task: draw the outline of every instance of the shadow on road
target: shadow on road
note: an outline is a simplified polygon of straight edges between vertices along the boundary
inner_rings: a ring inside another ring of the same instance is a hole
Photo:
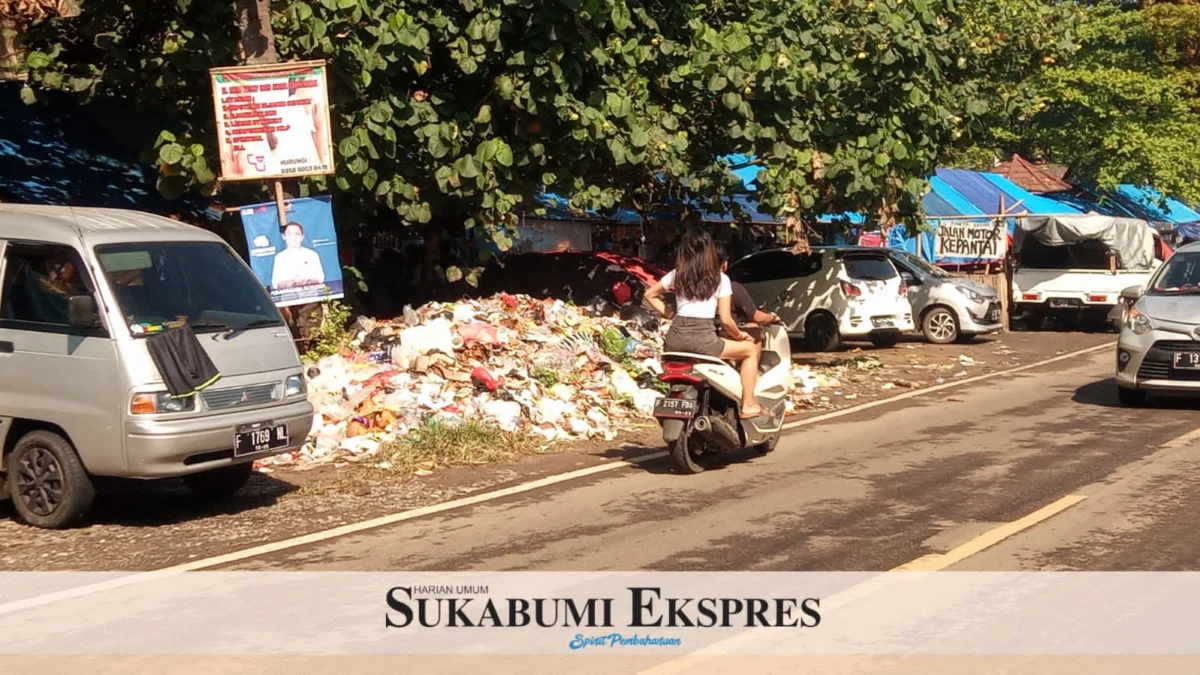
[[[1112,377],[1084,385],[1076,390],[1072,398],[1073,403],[1109,408],[1128,408],[1120,404],[1117,395],[1117,387]],[[1174,410],[1200,410],[1200,397],[1194,396],[1166,396],[1150,394],[1143,408]]]
[[[109,479],[97,481],[95,504],[85,524],[94,525],[105,524],[132,527],[154,527],[218,515],[228,515],[273,506],[283,496],[299,489],[296,485],[256,472],[244,488],[232,496],[215,499],[198,497],[189,491],[179,479],[168,479],[149,481],[119,480]],[[0,519],[18,518],[11,501],[2,501],[0,505]]]
[[[763,455],[756,450],[744,450],[736,452],[726,452],[714,454],[705,465],[705,471],[721,471],[729,466],[747,462]],[[665,445],[660,447],[644,447],[612,449],[602,452],[600,456],[613,460],[626,460],[653,452],[666,451]],[[675,469],[674,465],[669,457],[663,457],[632,465],[650,474],[663,475],[675,474],[686,477]]]

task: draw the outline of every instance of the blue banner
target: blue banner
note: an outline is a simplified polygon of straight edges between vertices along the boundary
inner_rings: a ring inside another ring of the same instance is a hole
[[[344,298],[343,282],[330,197],[290,199],[286,203],[286,225],[281,229],[275,202],[242,207],[241,213],[247,241],[251,268],[267,289],[276,305],[282,307]]]

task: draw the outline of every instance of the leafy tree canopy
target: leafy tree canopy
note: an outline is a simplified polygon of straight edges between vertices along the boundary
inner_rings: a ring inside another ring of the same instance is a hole
[[[992,88],[997,77],[1021,78],[1061,36],[1021,34],[1023,13],[996,19],[1009,34],[987,43],[973,38],[994,28],[980,25],[977,4],[945,0],[273,0],[271,20],[281,60],[321,58],[329,60],[339,166],[332,186],[314,180],[311,186],[392,211],[412,225],[460,221],[486,226],[503,248],[517,209],[542,187],[569,196],[575,207],[604,210],[627,206],[647,212],[663,204],[709,204],[742,188],[721,158],[734,153],[760,160],[759,187],[766,210],[786,216],[855,209],[886,218],[916,213],[927,176],[948,147],[967,141],[997,115]],[[29,31],[27,65],[35,85],[112,98],[177,115],[178,127],[160,136],[156,149],[162,192],[215,191],[216,152],[207,68],[238,63],[238,35],[232,2],[188,0],[87,0],[79,17],[46,19]],[[998,7],[1023,0],[983,0]]]
[[[1200,152],[1194,140],[1200,132],[1200,6],[1188,3],[1107,1],[1085,5],[1069,2],[1038,2],[1023,0],[986,0],[1009,7],[1009,25],[1026,25],[1019,35],[1035,36],[1038,24],[1050,27],[1038,36],[1052,41],[1056,35],[1077,35],[1078,47],[1046,55],[1035,67],[1010,73],[1008,101],[987,122],[987,128],[976,136],[981,146],[1005,154],[1013,152],[1066,164],[1075,178],[1094,182],[1101,190],[1111,190],[1121,182],[1150,183],[1166,193],[1200,203]]]

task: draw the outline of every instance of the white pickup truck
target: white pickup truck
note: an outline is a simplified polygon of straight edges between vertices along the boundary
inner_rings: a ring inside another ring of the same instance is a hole
[[[1028,217],[1020,221],[1014,239],[1014,272],[1012,278],[1013,315],[1039,325],[1047,318],[1066,319],[1070,322],[1085,320],[1120,322],[1122,315],[1121,291],[1132,286],[1144,286],[1162,261],[1155,256],[1157,233],[1146,221],[1086,214],[1085,215]]]
[[[1105,317],[1116,322],[1120,321],[1120,293],[1129,286],[1146,286],[1157,265],[1148,270],[1119,270],[1115,271],[1091,269],[1019,269],[1014,272],[1012,281],[1014,314],[1020,314],[1035,322],[1039,322],[1047,318],[1069,314],[1073,318]]]

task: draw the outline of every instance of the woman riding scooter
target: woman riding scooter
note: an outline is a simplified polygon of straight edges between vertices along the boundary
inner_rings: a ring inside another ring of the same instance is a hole
[[[740,330],[732,315],[732,289],[730,280],[722,271],[717,251],[709,234],[698,230],[690,230],[683,238],[678,251],[676,267],[645,292],[644,299],[664,317],[671,318],[662,296],[669,291],[675,292],[677,309],[665,341],[665,351],[684,352],[741,361],[739,368],[742,386],[741,419],[748,419],[768,414],[756,401],[754,395],[757,382],[761,348],[750,334]],[[713,320],[719,316],[722,327],[732,339],[722,339]]]

